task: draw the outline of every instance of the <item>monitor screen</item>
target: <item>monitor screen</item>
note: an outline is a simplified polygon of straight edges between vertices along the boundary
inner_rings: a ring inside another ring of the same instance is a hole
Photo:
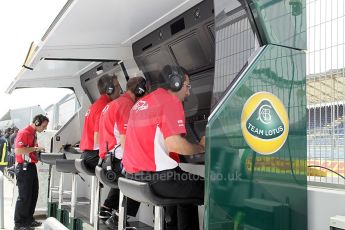
[[[184,102],[185,114],[187,118],[193,116],[200,115],[200,113],[208,113],[207,117],[211,108],[211,102],[213,85],[214,71],[213,69],[208,71],[200,73],[190,76],[191,88],[190,92],[190,96],[187,97]],[[195,120],[200,120],[199,118]]]

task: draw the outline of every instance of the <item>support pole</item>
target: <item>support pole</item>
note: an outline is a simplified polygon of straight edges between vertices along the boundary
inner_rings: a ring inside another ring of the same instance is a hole
[[[0,229],[4,229],[4,179],[3,174],[0,170]]]

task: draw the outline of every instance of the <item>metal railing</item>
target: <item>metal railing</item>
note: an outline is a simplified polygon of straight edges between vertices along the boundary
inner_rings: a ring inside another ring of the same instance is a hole
[[[307,76],[306,89],[307,93],[308,121],[307,131],[308,147],[308,165],[316,165],[313,175],[309,175],[309,182],[328,187],[345,187],[345,173],[344,169],[345,161],[345,98],[345,31],[344,27],[345,23],[345,5],[344,1],[339,0],[307,0],[307,36],[308,40],[307,65]]]

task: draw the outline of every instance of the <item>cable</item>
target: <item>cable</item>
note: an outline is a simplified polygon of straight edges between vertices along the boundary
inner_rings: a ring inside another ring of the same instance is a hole
[[[325,169],[332,172],[333,173],[334,173],[344,179],[345,179],[345,177],[337,172],[329,168],[323,166],[317,165],[309,165],[306,167],[315,167]]]

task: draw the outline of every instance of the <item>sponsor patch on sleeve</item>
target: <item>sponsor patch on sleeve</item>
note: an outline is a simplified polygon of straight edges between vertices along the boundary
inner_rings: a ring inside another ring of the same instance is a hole
[[[179,120],[177,121],[178,127],[184,127],[184,121],[183,120]]]

